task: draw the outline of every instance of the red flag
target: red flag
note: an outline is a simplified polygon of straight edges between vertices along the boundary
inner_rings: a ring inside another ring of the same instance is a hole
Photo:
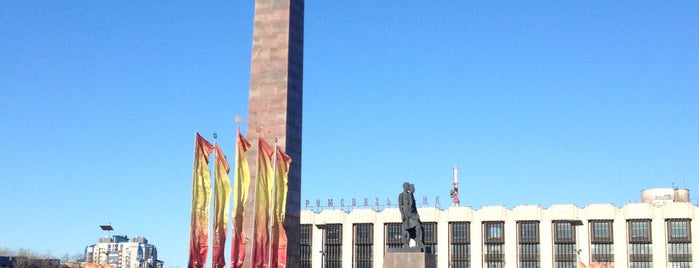
[[[238,129],[236,148],[235,167],[235,178],[233,190],[234,197],[233,202],[232,248],[231,255],[231,268],[242,268],[245,256],[245,250],[246,244],[245,237],[243,233],[243,217],[244,205],[247,199],[250,182],[250,175],[248,163],[246,156],[246,151],[250,148],[250,144],[242,135]]]
[[[195,145],[193,175],[192,200],[192,206],[190,232],[190,251],[188,268],[202,268],[205,266],[208,250],[208,239],[209,209],[211,196],[210,173],[208,166],[208,159],[213,149],[212,145],[197,133],[195,135]]]
[[[269,267],[269,227],[270,221],[271,189],[273,181],[273,173],[272,158],[273,150],[262,138],[258,138],[258,151],[255,201],[254,224],[254,235],[252,253],[252,261],[253,267],[258,267],[263,268]]]

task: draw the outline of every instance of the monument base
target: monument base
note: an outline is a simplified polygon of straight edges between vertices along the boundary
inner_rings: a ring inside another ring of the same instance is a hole
[[[437,264],[436,255],[430,252],[425,252],[425,249],[414,247],[412,248],[389,248],[384,256],[383,268],[392,268],[396,267],[403,268],[436,268]]]

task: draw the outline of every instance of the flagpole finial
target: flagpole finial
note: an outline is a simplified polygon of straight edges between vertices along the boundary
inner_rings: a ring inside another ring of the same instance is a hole
[[[213,136],[214,140],[218,139],[217,138],[217,133],[215,132],[214,131]]]
[[[242,123],[243,119],[241,116],[236,116],[235,119],[234,119],[237,124],[238,124]]]

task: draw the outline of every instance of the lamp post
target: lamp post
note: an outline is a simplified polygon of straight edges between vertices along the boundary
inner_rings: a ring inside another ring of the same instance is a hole
[[[582,226],[583,224],[582,220],[570,220],[569,222],[573,228],[575,233],[575,253],[577,254],[577,258],[576,259],[578,262],[579,264],[580,260],[580,254],[582,250],[579,246],[578,235],[578,226]]]
[[[321,243],[321,251],[320,249],[321,257],[321,268],[324,268],[325,266],[325,253],[326,255],[325,248],[325,242],[326,238],[327,226],[326,224],[321,224],[323,225],[316,225],[317,228],[321,230],[322,234]]]
[[[112,224],[108,224],[104,225],[100,225],[100,227],[103,231],[107,231],[108,235],[107,234],[107,238],[110,238],[111,231],[114,230],[112,226],[110,225]]]
[[[112,242],[111,237],[111,231],[114,230],[110,223],[105,225],[100,225],[100,227],[102,230],[107,232],[107,237],[109,240],[109,242]],[[105,252],[106,257],[105,264],[109,264],[109,248],[107,248],[107,252]]]

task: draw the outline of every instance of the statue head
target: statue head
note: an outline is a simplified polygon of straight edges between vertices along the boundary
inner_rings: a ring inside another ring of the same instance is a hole
[[[403,184],[403,188],[404,192],[405,192],[409,191],[410,187],[411,184],[407,182],[404,182]]]
[[[414,184],[409,184],[409,192],[414,193],[415,191]]]

